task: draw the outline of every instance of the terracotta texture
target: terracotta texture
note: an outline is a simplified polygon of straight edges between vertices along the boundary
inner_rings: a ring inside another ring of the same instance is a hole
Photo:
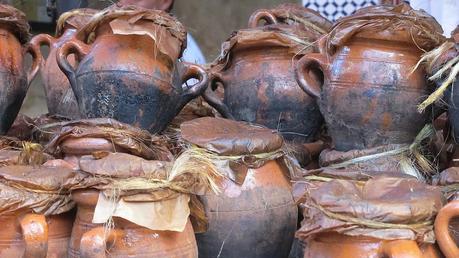
[[[38,51],[42,45],[49,47],[49,54],[45,59],[43,56],[43,62],[41,63],[40,70],[46,94],[48,110],[49,114],[54,115],[58,115],[70,118],[75,119],[80,117],[78,106],[75,97],[68,80],[64,73],[60,70],[57,64],[56,57],[57,49],[66,42],[73,38],[77,30],[83,26],[96,12],[96,10],[90,9],[78,9],[71,12],[62,14],[58,22],[58,28],[56,33],[56,37],[46,34],[41,34],[34,36],[30,42]],[[75,62],[72,59],[72,66]],[[39,55],[42,55],[40,51]]]
[[[64,44],[58,51],[57,56],[58,65],[67,76],[76,97],[82,116],[88,118],[107,117],[148,130],[153,133],[161,132],[168,124],[190,100],[200,95],[207,85],[207,74],[202,68],[196,65],[177,61],[181,54],[185,44],[186,33],[180,23],[166,13],[158,11],[139,9],[120,10],[114,8],[104,11],[103,15],[87,24],[81,31],[83,41],[73,39]],[[73,68],[67,60],[67,56],[73,53],[81,61],[77,68]],[[190,87],[182,88],[182,84],[191,78],[198,79],[198,83]]]
[[[0,135],[6,134],[10,127],[13,123],[20,109],[30,83],[38,71],[40,62],[40,58],[35,47],[27,44],[29,34],[29,28],[24,13],[8,5],[0,5],[0,33],[2,36],[0,39],[0,121]],[[33,58],[33,63],[29,71],[24,70],[24,56],[26,52],[30,53]]]
[[[45,216],[38,214],[28,213],[23,211],[1,216],[0,221],[2,225],[2,229],[0,233],[0,257],[35,257],[58,258],[66,256],[74,217],[72,213],[68,213],[57,215]]]
[[[456,200],[451,202],[441,209],[436,218],[435,223],[435,234],[438,243],[444,255],[448,258],[459,257],[459,249],[454,238],[452,236],[450,232],[452,231],[455,232],[459,228],[457,221],[452,218],[459,216],[459,201]]]
[[[94,210],[98,200],[99,192],[95,190],[79,190],[72,193],[72,196],[76,202],[78,207],[77,216],[74,223],[68,256],[73,257],[146,257],[197,258],[197,247],[193,229],[189,221],[183,232],[154,231],[143,228],[132,223],[122,219],[114,218],[115,227],[105,238],[103,225],[99,224],[93,224],[92,221]]]
[[[298,14],[284,7],[272,10],[259,10],[252,15],[249,22],[249,29],[234,32],[228,40],[222,44],[222,55],[212,64],[210,69],[211,79],[209,87],[204,96],[207,102],[219,111],[226,118],[256,123],[275,129],[282,133],[286,140],[303,143],[315,140],[323,120],[315,100],[308,95],[302,92],[294,78],[294,62],[305,53],[314,51],[311,43],[329,29],[329,22],[318,14],[306,8],[296,7]],[[294,20],[288,22],[284,19],[289,13],[291,17],[296,17],[305,19],[316,25],[317,30],[303,25]],[[266,21],[268,25],[257,27],[262,20]],[[283,11],[283,16],[278,16],[279,10]]]
[[[420,114],[417,110],[417,105],[431,92],[422,67],[411,73],[422,53],[421,49],[431,49],[442,43],[441,28],[432,17],[421,11],[415,11],[405,4],[395,6],[382,6],[363,8],[353,15],[341,19],[335,24],[330,33],[319,42],[320,53],[307,53],[297,64],[296,76],[301,87],[309,94],[317,99],[336,150],[341,151],[370,148],[390,143],[397,144],[413,142],[414,138],[431,116],[430,111]]]

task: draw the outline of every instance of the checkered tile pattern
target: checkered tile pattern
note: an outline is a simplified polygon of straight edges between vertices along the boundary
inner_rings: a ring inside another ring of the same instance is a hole
[[[364,7],[374,5],[376,5],[380,2],[377,0],[305,0],[304,3],[305,7],[315,10],[322,14],[325,17],[332,21],[336,21],[338,18],[352,14],[358,9]]]

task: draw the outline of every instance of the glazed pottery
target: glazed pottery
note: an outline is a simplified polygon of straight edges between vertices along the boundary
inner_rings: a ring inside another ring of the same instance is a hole
[[[447,258],[459,257],[459,249],[455,237],[457,240],[457,236],[456,232],[453,237],[449,231],[457,232],[459,228],[459,224],[457,218],[454,218],[459,216],[459,201],[456,200],[449,203],[441,209],[436,218],[434,227],[435,231],[435,235],[439,246],[443,253]]]
[[[154,231],[139,226],[120,218],[113,218],[114,224],[114,228],[106,235],[103,224],[96,224],[92,223],[95,208],[98,200],[99,192],[95,190],[79,190],[72,193],[72,197],[77,204],[78,210],[72,233],[68,257],[80,257],[84,258],[97,257],[144,257],[161,258],[165,257],[178,258],[197,258],[197,247],[193,229],[189,220],[183,232],[161,231]]]
[[[407,257],[414,258],[438,258],[442,257],[438,250],[432,245],[427,244],[423,245],[419,245],[413,240],[398,240],[386,241],[368,237],[347,236],[336,233],[324,233],[313,237],[311,240],[307,241],[304,253],[304,258],[314,258],[318,257],[325,258],[394,258],[403,258]]]
[[[298,212],[292,197],[290,185],[277,161],[269,161],[262,167],[249,170],[243,184],[239,185],[228,179],[224,180],[222,192],[218,195],[210,194],[200,197],[204,204],[209,221],[209,228],[206,233],[196,234],[199,250],[199,257],[205,258],[216,257],[250,257],[254,258],[273,257],[287,257],[290,251],[296,226]]]
[[[177,61],[178,56],[169,56],[160,51],[166,43],[174,44],[166,38],[158,45],[150,36],[132,34],[128,35],[114,34],[108,22],[99,26],[94,32],[96,36],[93,43],[87,44],[74,38],[67,42],[58,50],[57,57],[58,65],[68,78],[77,100],[82,117],[90,118],[107,117],[148,130],[152,133],[161,132],[189,101],[202,93],[208,83],[206,72],[198,65]],[[81,61],[77,68],[73,68],[67,60],[67,56],[73,53]],[[194,86],[182,88],[182,84],[192,77],[199,80]]]
[[[57,49],[72,38],[73,38],[78,29],[88,21],[96,11],[91,9],[78,9],[69,13],[63,14],[64,20],[61,21],[62,17],[60,18],[59,23],[63,23],[61,29],[59,27],[55,37],[45,34],[41,34],[34,36],[29,44],[33,45],[38,51],[42,45],[49,47],[49,53],[48,55],[41,64],[40,71],[44,86],[49,114],[53,115],[57,115],[73,119],[76,119],[80,117],[77,102],[68,80],[64,73],[59,68],[57,64],[56,57]],[[71,64],[75,64],[74,60],[72,60]],[[38,55],[42,55],[41,51]]]
[[[0,257],[31,257],[54,258],[65,257],[68,250],[68,245],[72,228],[73,216],[72,212],[56,215],[46,216],[39,214],[28,213],[24,211],[20,211],[15,213],[7,215],[0,216],[0,222],[3,226],[0,232]]]

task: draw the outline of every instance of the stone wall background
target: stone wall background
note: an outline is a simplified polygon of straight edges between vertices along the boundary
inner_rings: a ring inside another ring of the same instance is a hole
[[[220,44],[225,41],[232,31],[246,27],[248,19],[251,13],[260,8],[267,8],[275,6],[279,4],[289,2],[291,3],[300,2],[295,0],[176,0],[173,12],[178,18],[183,23],[199,44],[208,62],[213,60],[218,54],[220,50]],[[37,76],[30,88],[23,106],[21,112],[31,116],[36,116],[47,112],[45,98],[45,94],[42,85],[40,76]],[[41,6],[47,1],[43,0],[0,0],[0,2],[12,3],[22,9],[31,17],[41,17],[46,16],[46,9]],[[89,0],[91,8],[102,8],[114,1],[106,0]],[[33,31],[34,35],[41,31]],[[50,26],[49,31],[55,30]]]

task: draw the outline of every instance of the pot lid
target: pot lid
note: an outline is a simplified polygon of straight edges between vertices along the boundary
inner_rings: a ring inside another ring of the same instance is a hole
[[[279,133],[274,130],[258,125],[251,124],[246,122],[236,121],[220,118],[204,117],[182,123],[181,126],[181,138],[187,142],[221,155],[249,155],[273,152],[279,150],[283,145],[283,139]]]
[[[88,8],[79,8],[81,9],[77,9],[67,12],[63,13],[59,18],[57,22],[56,31],[56,36],[61,36],[67,26],[70,26],[76,29],[78,29],[82,27],[88,23],[88,22],[99,10]]]
[[[15,34],[19,41],[23,44],[27,43],[30,37],[30,27],[23,12],[9,5],[0,4],[0,24],[8,26],[13,34]]]

